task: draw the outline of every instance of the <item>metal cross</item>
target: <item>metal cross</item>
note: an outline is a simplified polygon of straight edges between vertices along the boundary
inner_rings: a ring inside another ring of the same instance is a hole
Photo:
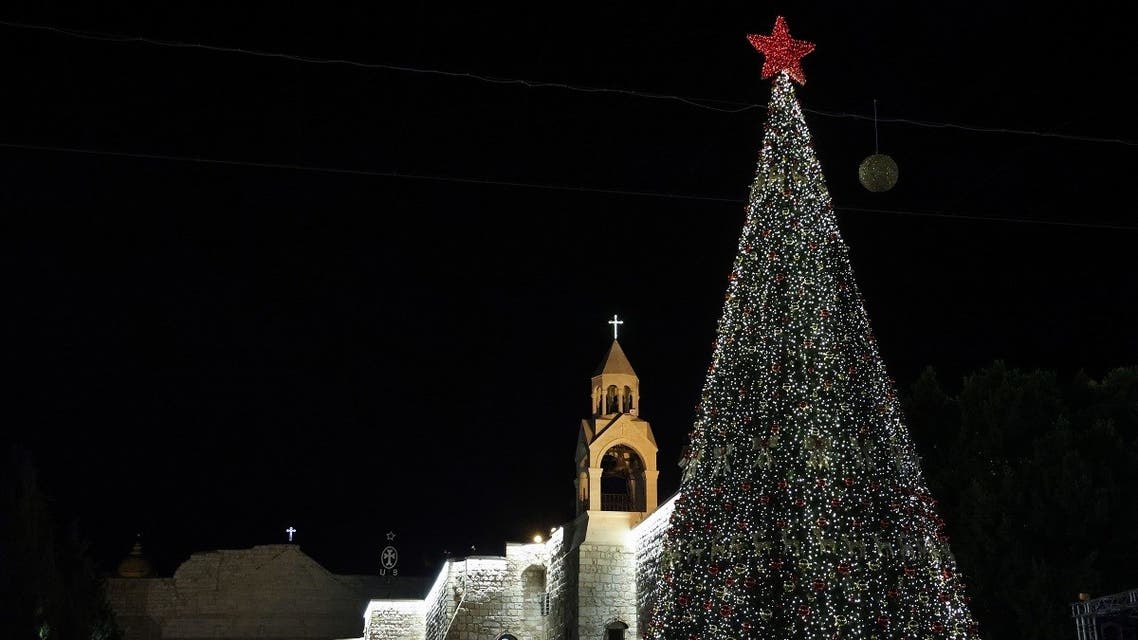
[[[293,534],[297,531],[294,527],[290,526],[289,528],[284,531],[288,534],[288,539],[290,543],[293,539]]]
[[[624,324],[624,321],[619,320],[617,314],[614,314],[613,319],[607,323],[613,325],[614,337],[615,341],[618,337],[618,333],[619,325]]]

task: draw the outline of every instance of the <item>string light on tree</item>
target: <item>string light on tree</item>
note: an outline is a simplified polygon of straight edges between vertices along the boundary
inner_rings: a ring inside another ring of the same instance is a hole
[[[814,45],[791,38],[784,18],[777,18],[772,34],[747,37],[764,56],[763,75],[774,79],[760,156],[710,365],[685,454],[683,479],[664,543],[646,638],[657,640],[812,640],[910,638],[917,640],[975,640],[978,636],[934,500],[929,494],[894,391],[874,339],[792,80],[804,84],[800,60]]]

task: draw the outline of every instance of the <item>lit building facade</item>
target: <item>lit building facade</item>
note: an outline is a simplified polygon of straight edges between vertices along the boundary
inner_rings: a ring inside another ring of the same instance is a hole
[[[591,380],[591,416],[581,421],[575,454],[576,517],[541,542],[505,543],[505,556],[477,556],[449,559],[434,578],[333,575],[292,544],[196,553],[169,578],[154,578],[137,545],[108,586],[110,601],[127,640],[318,640],[362,637],[367,640],[620,640],[639,638],[652,600],[655,569],[674,499],[658,505],[657,447],[651,426],[640,414],[640,381],[616,339]]]

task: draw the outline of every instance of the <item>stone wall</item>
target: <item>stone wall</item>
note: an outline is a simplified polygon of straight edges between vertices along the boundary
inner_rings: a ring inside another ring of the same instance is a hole
[[[168,578],[136,579],[108,578],[106,582],[106,588],[108,601],[115,613],[117,622],[123,633],[124,640],[158,640],[162,638],[161,622],[171,616],[176,610],[174,581]]]
[[[410,584],[402,579],[397,583],[388,583],[375,576],[343,576],[332,574],[300,551],[298,545],[267,545],[241,550],[224,550],[193,554],[170,578],[108,578],[107,583],[108,599],[129,640],[177,640],[218,639],[297,640],[360,637],[364,624],[363,615],[370,599]],[[410,588],[417,592],[423,581],[418,579]]]
[[[471,557],[464,560],[451,562],[451,572],[454,577],[452,585],[459,603],[445,640],[483,640],[487,638],[494,638],[516,626],[517,622],[513,612],[507,607],[506,582],[509,573],[507,559],[500,557]]]
[[[433,585],[425,598],[425,639],[430,640],[443,640],[444,636],[457,603],[457,598],[451,596],[456,592],[451,585],[451,562],[447,562],[442,568]]]
[[[456,561],[446,561],[423,600],[404,601],[386,599],[374,600],[369,603],[365,617],[364,640],[400,640],[407,638],[430,640],[442,640],[446,638],[460,601],[460,590],[458,586],[463,580],[454,567]],[[397,622],[389,623],[387,616],[397,617]],[[412,620],[410,613],[415,613],[418,619]],[[405,633],[419,635],[401,635]]]
[[[506,586],[503,605],[511,625],[509,631],[519,638],[541,640],[546,638],[546,617],[542,613],[542,604],[548,585],[549,543],[516,544],[507,542],[506,549],[507,567]]]
[[[541,607],[548,584],[550,552],[558,543],[552,539],[549,543],[520,544],[507,543],[505,557],[480,556],[448,561],[442,568],[424,599],[414,601],[374,600],[368,605],[364,635],[367,640],[394,640],[401,638],[432,640],[494,640],[504,633],[510,633],[520,638],[542,640],[548,636],[547,619]],[[418,625],[412,623],[413,613],[418,616]],[[412,632],[419,634],[412,636],[399,635]]]
[[[603,637],[605,626],[617,620],[629,625],[628,638],[638,637],[651,596],[662,539],[672,507],[670,501],[636,527],[629,536],[620,514],[594,514],[594,523],[584,516],[556,531],[545,544],[507,544],[505,557],[474,557],[446,562],[424,599],[373,599],[367,607],[363,637],[368,640],[492,640],[507,632],[528,640],[580,640]],[[180,571],[175,580],[119,581],[118,592],[143,589],[142,582],[150,583],[143,598],[136,594],[125,599],[136,608],[123,608],[121,614],[137,614],[140,601],[173,603],[176,591],[187,589],[196,593],[195,627],[190,629],[185,615],[161,617],[166,629],[180,628],[179,635],[143,635],[145,624],[129,640],[156,640],[160,638],[282,637],[286,626],[295,625],[287,637],[312,638],[315,626],[331,627],[335,622],[319,611],[310,613],[305,624],[297,624],[298,611],[281,612],[278,600],[283,584],[302,582],[295,567],[284,572],[294,577],[265,587],[263,594],[251,595],[244,606],[262,613],[275,610],[281,618],[273,623],[260,622],[256,629],[244,628],[228,616],[201,615],[216,608],[229,597],[214,587],[222,571],[199,562]],[[354,637],[355,633],[333,633],[323,637]],[[328,575],[336,585],[349,578]],[[542,610],[542,594],[548,599],[546,611]],[[261,578],[282,573],[270,571]],[[315,584],[310,575],[306,588]],[[226,558],[207,558],[219,563]],[[345,613],[347,620],[359,618]]]
[[[670,519],[678,494],[676,494],[632,530],[635,549],[637,608],[637,626],[642,637],[647,630],[647,624],[651,609],[654,605],[660,577],[656,574],[662,556],[664,537],[670,525]]]
[[[365,627],[364,640],[425,640],[424,617],[425,600],[376,600],[370,603],[365,614]]]
[[[580,548],[578,626],[581,640],[603,638],[606,625],[618,621],[628,625],[628,637],[635,637],[636,617],[635,570],[635,555],[632,549],[622,545],[606,545],[585,543]]]
[[[584,536],[584,514],[576,520],[557,530],[550,540],[550,563],[547,578],[547,588],[550,600],[550,609],[546,624],[546,640],[578,640],[577,613],[578,607],[579,547]]]

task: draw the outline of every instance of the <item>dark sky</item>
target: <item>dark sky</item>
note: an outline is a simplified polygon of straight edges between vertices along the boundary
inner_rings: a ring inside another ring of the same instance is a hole
[[[445,551],[492,553],[571,517],[573,454],[579,421],[588,410],[588,378],[609,345],[612,313],[626,319],[621,341],[642,382],[642,415],[652,422],[660,447],[661,495],[678,486],[677,459],[693,417],[743,216],[742,203],[180,161],[26,148],[56,147],[730,199],[745,198],[759,148],[764,109],[727,113],[664,99],[486,82],[468,78],[92,39],[0,24],[5,76],[0,115],[0,256],[4,277],[4,417],[6,436],[30,448],[58,512],[78,519],[103,570],[111,570],[139,532],[161,571],[168,574],[193,551],[279,542],[292,524],[304,550],[334,571],[374,573],[386,531],[395,530],[405,573],[432,572]],[[96,9],[6,8],[1,20],[175,41],[538,81],[765,104],[770,90],[744,33],[767,33],[781,12],[795,37],[818,43],[802,63],[809,83],[798,89],[887,366],[902,387],[925,365],[937,366],[951,387],[965,373],[998,357],[1016,366],[1102,371],[1138,362],[1135,209],[1132,17],[1081,6],[1050,15],[1013,8],[874,3],[569,3],[506,11],[485,4],[226,2],[176,9],[150,2]],[[1124,140],[1129,144],[881,122],[880,147],[900,164],[900,183],[889,193],[870,194],[857,183],[856,165],[874,149],[873,121],[839,114],[871,115],[876,98],[881,117]],[[978,220],[967,217],[1067,221],[1132,230]],[[863,211],[934,212],[943,218]]]

